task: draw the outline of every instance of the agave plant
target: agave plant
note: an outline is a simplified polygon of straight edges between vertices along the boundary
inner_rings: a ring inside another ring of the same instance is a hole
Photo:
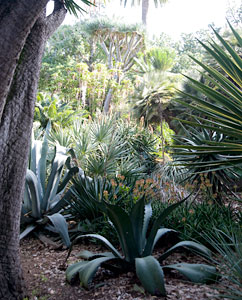
[[[24,228],[20,235],[20,239],[24,237],[32,231],[40,228],[44,228],[56,233],[59,233],[63,241],[68,248],[70,245],[67,224],[65,219],[59,212],[65,203],[63,196],[66,185],[73,175],[78,172],[79,168],[70,166],[70,157],[68,157],[66,148],[58,145],[55,148],[54,157],[51,163],[51,171],[48,180],[46,175],[47,171],[47,166],[48,144],[47,137],[50,124],[49,124],[44,137],[43,141],[33,139],[30,154],[29,167],[26,174],[26,179],[24,200],[22,205],[21,224],[21,228]],[[64,165],[67,165],[67,170],[64,176],[62,176]]]
[[[190,84],[199,94],[194,96],[181,91],[181,95],[190,98],[193,102],[189,104],[181,100],[176,100],[190,109],[200,112],[205,117],[197,117],[198,121],[182,121],[183,123],[188,124],[193,127],[201,127],[223,134],[225,138],[221,141],[206,139],[202,145],[177,145],[172,147],[179,150],[177,155],[186,155],[188,160],[194,156],[195,150],[197,156],[208,154],[216,156],[216,159],[209,161],[187,161],[186,166],[195,166],[205,168],[207,167],[215,169],[230,168],[237,166],[241,167],[242,161],[242,103],[242,58],[232,46],[227,42],[214,30],[214,32],[221,45],[212,40],[209,46],[200,42],[205,49],[217,63],[216,67],[206,65],[195,59],[193,60],[204,69],[203,75],[205,79],[204,83],[200,82],[188,77]],[[240,48],[242,47],[242,40],[238,33],[233,28],[229,23],[229,25],[236,39]],[[223,71],[219,72],[217,66]]]
[[[88,234],[77,237],[75,241],[84,238],[95,238],[102,242],[111,252],[108,252],[95,254],[88,251],[83,251],[78,255],[85,260],[75,263],[69,266],[66,271],[66,278],[70,283],[78,274],[82,285],[87,288],[93,277],[101,265],[120,272],[135,271],[145,290],[153,295],[166,295],[164,280],[164,269],[174,269],[178,271],[190,280],[199,283],[203,283],[216,280],[216,268],[203,264],[194,264],[182,263],[170,265],[164,265],[163,261],[171,254],[180,248],[186,248],[194,251],[207,257],[211,255],[210,250],[200,244],[190,241],[183,241],[176,244],[165,252],[157,259],[152,256],[153,249],[160,238],[173,230],[165,228],[160,228],[163,221],[175,208],[181,204],[184,200],[170,206],[162,212],[154,222],[149,233],[147,235],[149,222],[152,214],[151,203],[145,205],[145,200],[143,196],[133,207],[129,215],[123,209],[116,205],[105,203],[101,205],[117,232],[123,254],[120,253],[107,239],[100,235],[96,234]],[[69,253],[71,253],[71,247]]]

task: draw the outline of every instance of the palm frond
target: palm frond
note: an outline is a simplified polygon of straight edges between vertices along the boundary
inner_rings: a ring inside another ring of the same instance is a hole
[[[76,1],[72,0],[64,0],[64,4],[69,13],[72,14],[76,17],[78,17],[78,12],[86,12],[85,9],[77,4]],[[81,0],[81,2],[87,6],[93,6],[91,5],[95,6],[95,1]]]

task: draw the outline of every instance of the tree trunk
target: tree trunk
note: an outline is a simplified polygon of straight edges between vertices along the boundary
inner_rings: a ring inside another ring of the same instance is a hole
[[[15,51],[16,56],[15,63],[10,64],[0,57],[0,64],[4,66],[4,70],[8,68],[7,79],[11,84],[5,82],[0,93],[1,105],[0,126],[0,217],[0,300],[22,299],[24,294],[24,287],[20,264],[19,251],[19,238],[20,214],[22,197],[28,158],[28,154],[37,88],[42,57],[46,41],[52,32],[60,25],[64,18],[65,12],[63,5],[58,2],[52,15],[47,18],[43,9],[48,1],[32,1],[33,2],[42,2],[42,12],[31,11],[36,16],[34,25],[31,29],[32,21],[28,22],[28,31],[22,23],[25,23],[23,12],[31,10],[27,5],[31,2],[30,0],[25,1],[13,1],[18,3],[21,11],[16,19],[18,25],[23,27],[28,34],[26,39],[22,36],[17,45]],[[2,11],[2,1],[0,4],[0,20]],[[10,48],[11,40],[7,40],[8,47]],[[4,76],[0,70],[0,79]],[[25,45],[21,52],[21,44]],[[17,49],[22,53],[19,57]],[[10,4],[9,11],[12,8]]]
[[[149,6],[149,0],[142,0],[142,22],[146,27],[147,23],[147,18]]]
[[[40,1],[32,0],[17,0],[13,1],[0,0],[0,47],[1,45],[0,57],[0,122],[8,93],[14,74],[18,59],[27,37],[36,20],[41,12],[45,7],[48,1],[49,0],[38,0]]]
[[[109,89],[104,101],[104,105],[103,110],[105,114],[108,114],[111,102],[113,90],[111,87],[110,89]]]

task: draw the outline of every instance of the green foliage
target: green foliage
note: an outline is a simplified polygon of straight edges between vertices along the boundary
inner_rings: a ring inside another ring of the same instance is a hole
[[[81,22],[73,26],[65,26],[56,33],[50,41],[44,56],[39,88],[40,92],[49,92],[56,95],[61,99],[63,103],[67,103],[75,109],[80,107],[87,109],[93,116],[97,109],[102,110],[109,91],[112,90],[112,100],[113,106],[117,106],[121,100],[127,99],[128,94],[132,92],[133,88],[131,81],[125,77],[126,71],[132,66],[133,54],[137,52],[143,44],[143,36],[136,32],[136,27],[128,26],[105,20],[105,22],[96,19],[94,20]],[[115,34],[122,43],[114,43],[112,36]],[[136,39],[133,35],[142,41],[135,43]],[[120,58],[117,53],[122,56]]]
[[[97,109],[102,110],[103,103],[107,92],[110,87],[112,87],[113,93],[113,100],[114,104],[119,103],[121,99],[124,99],[131,90],[132,92],[132,83],[127,79],[119,82],[112,76],[117,70],[122,77],[122,70],[108,69],[106,65],[100,63],[98,64],[93,64],[91,70],[89,70],[89,66],[83,62],[80,63],[70,59],[66,64],[56,66],[54,73],[50,74],[51,78],[43,78],[43,84],[40,88],[41,91],[47,91],[52,94],[56,94],[61,99],[63,104],[68,104],[72,106],[72,109],[87,109],[91,114],[95,113]],[[48,80],[47,84],[44,83]]]
[[[125,33],[128,32],[138,32],[143,33],[144,31],[140,24],[136,23],[137,24],[130,24],[122,22],[118,20],[112,19],[105,16],[105,17],[89,19],[81,23],[83,28],[83,31],[87,34],[91,36],[98,35],[96,34],[100,34],[103,32],[104,34],[110,31],[115,32]]]
[[[66,185],[71,178],[79,169],[75,167],[71,167],[70,162],[70,157],[68,157],[66,149],[58,145],[55,147],[53,161],[52,159],[50,173],[47,179],[48,167],[47,163],[48,147],[47,137],[50,125],[49,123],[43,141],[33,139],[30,154],[29,165],[29,169],[27,169],[24,200],[22,205],[21,226],[23,229],[20,235],[21,239],[31,232],[38,229],[43,228],[47,229],[60,235],[65,245],[69,247],[70,243],[67,224],[64,217],[59,212],[62,207],[65,203],[63,197]],[[68,169],[63,178],[62,173],[65,164],[67,165]]]
[[[171,75],[151,72],[153,73],[146,73],[142,78],[139,86],[137,87],[133,97],[135,99],[134,108],[134,112],[138,119],[143,117],[146,125],[151,124],[158,124],[162,121],[165,116],[170,114],[169,110],[169,106],[170,102],[176,93],[175,88],[176,84],[175,83],[176,79]]]
[[[188,97],[194,101],[190,104],[180,100],[176,100],[180,103],[189,108],[200,112],[203,117],[198,117],[199,122],[195,121],[187,121],[183,120],[182,122],[193,127],[198,127],[210,130],[216,133],[214,141],[209,135],[203,139],[203,143],[192,145],[179,145],[173,146],[173,149],[179,149],[178,155],[186,155],[187,159],[186,165],[203,168],[209,168],[210,171],[228,168],[240,167],[242,162],[241,150],[242,144],[242,133],[241,129],[242,113],[242,82],[241,78],[242,70],[242,59],[230,45],[215,31],[214,32],[221,45],[213,41],[208,46],[201,42],[200,43],[216,62],[219,67],[223,70],[223,74],[219,72],[216,67],[208,66],[194,59],[205,71],[203,75],[206,80],[205,83],[200,82],[188,77],[192,87],[200,93],[196,96],[181,92],[181,96]],[[241,47],[242,45],[242,39],[235,30],[231,27],[231,31]],[[206,153],[210,155],[211,160],[199,161],[199,157],[206,157]],[[194,161],[194,154],[197,155],[198,160]],[[219,136],[223,136],[223,140],[220,140]]]
[[[193,33],[182,33],[180,37],[179,41],[172,40],[170,37],[163,33],[157,38],[148,42],[153,46],[167,49],[170,53],[174,53],[174,58],[171,70],[171,72],[176,73],[183,73],[187,74],[191,73],[191,71],[195,69],[196,65],[190,57],[190,55],[200,60],[204,59],[205,52],[202,46],[198,42],[197,44],[197,39],[203,41],[207,40],[209,33],[207,29],[205,31],[204,29]]]
[[[174,229],[179,232],[182,239],[189,239],[194,240],[206,245],[206,246],[210,246],[207,240],[206,235],[212,233],[214,227],[222,231],[226,228],[231,228],[231,232],[237,227],[237,223],[241,225],[241,213],[233,209],[232,205],[227,207],[216,204],[211,201],[203,201],[201,202],[187,202],[182,204],[173,212],[166,218],[163,225],[168,228]],[[153,213],[153,217],[155,218],[159,215],[160,211],[166,208],[169,204],[166,202],[156,201],[152,201]],[[172,188],[168,184],[167,189]],[[177,193],[171,198],[177,197]]]
[[[221,155],[215,151],[204,151],[205,146],[210,147],[211,143],[223,143],[225,139],[225,135],[204,128],[198,129],[190,127],[184,129],[185,136],[179,138],[179,148],[184,147],[182,152],[178,151],[175,154],[175,163],[185,166],[184,181],[190,182],[196,188],[207,192],[207,197],[220,202],[222,201],[222,192],[229,191],[233,181],[233,180],[239,177],[233,169],[222,169],[224,168],[215,169],[214,166],[209,166],[210,162],[218,162],[222,159]]]
[[[174,62],[175,55],[172,51],[165,48],[153,47],[149,49],[144,53],[139,53],[138,58],[135,59],[136,65],[135,73],[136,72],[143,74],[149,72],[156,71],[164,72],[171,69],[171,68]]]
[[[139,119],[143,117],[146,125],[151,124],[156,124],[160,125],[165,119],[170,124],[170,103],[176,92],[175,89],[178,84],[180,76],[167,72],[171,67],[174,61],[174,53],[166,48],[151,47],[145,54],[140,54],[138,59],[136,59],[136,64],[134,71],[140,75],[136,77],[136,81],[135,92],[132,97],[134,104],[134,114]]]
[[[80,109],[76,110],[68,103],[62,101],[57,97],[55,95],[51,95],[47,93],[38,93],[37,97],[37,101],[35,107],[35,112],[34,121],[39,121],[42,128],[46,127],[50,120],[54,129],[60,127],[64,128],[71,125],[75,119],[89,115],[85,110]]]
[[[125,177],[120,174],[110,180],[100,177],[91,178],[80,172],[77,176],[72,179],[73,184],[70,188],[65,197],[68,204],[67,208],[65,210],[65,215],[71,215],[71,220],[75,221],[76,225],[70,232],[72,237],[81,232],[88,233],[97,232],[102,235],[111,240],[114,244],[118,243],[114,229],[108,221],[106,215],[103,215],[102,211],[98,205],[104,201],[109,203],[118,205],[127,212],[131,211],[134,205],[140,197],[145,196],[146,198],[151,200],[156,198],[159,192],[158,185],[152,178],[135,180],[135,177]]]
[[[162,132],[165,144],[170,145],[172,145],[174,141],[174,138],[175,132],[170,128],[168,123],[164,121],[162,123],[162,128],[161,130],[161,126],[157,126],[156,129],[156,133],[154,133],[157,137],[158,141],[160,138],[160,143],[161,145],[161,140],[159,135],[158,135],[161,131],[162,129]]]
[[[197,252],[207,257],[210,257],[210,251],[205,247],[200,244],[189,241],[180,242],[175,245],[166,251],[157,259],[151,255],[155,246],[159,239],[172,230],[160,227],[167,216],[185,200],[179,202],[170,206],[161,213],[155,221],[148,235],[147,232],[149,223],[152,213],[151,203],[145,204],[144,197],[135,203],[129,215],[117,205],[113,205],[106,202],[99,204],[102,210],[106,213],[117,232],[123,256],[118,251],[106,238],[97,234],[92,234],[82,235],[76,238],[76,240],[88,237],[97,239],[103,243],[111,252],[95,254],[90,252],[80,253],[80,257],[90,260],[78,262],[68,267],[66,271],[66,276],[69,283],[79,273],[80,280],[84,287],[88,288],[88,284],[90,283],[98,268],[102,265],[107,267],[111,265],[112,269],[123,270],[123,271],[136,270],[136,274],[144,287],[148,292],[154,295],[166,295],[163,269],[168,268],[174,268],[193,281],[203,283],[216,279],[216,269],[210,266],[204,265],[191,265],[187,264],[171,265],[160,265],[168,256],[178,249],[184,247]]]
[[[154,180],[150,178],[146,179],[135,180],[136,177],[130,178],[120,175],[110,180],[100,177],[95,177],[93,180],[89,177],[79,173],[78,178],[73,178],[74,185],[70,188],[72,193],[76,198],[74,201],[75,203],[78,197],[81,202],[84,201],[90,204],[92,203],[98,208],[96,201],[102,202],[103,201],[107,201],[108,203],[117,204],[121,207],[125,209],[125,211],[129,211],[140,197],[145,195],[150,200],[156,196],[155,191],[157,191],[157,184]],[[87,215],[80,212],[80,217],[84,217]],[[79,206],[85,207],[85,205],[81,205]]]
[[[97,119],[91,120],[87,122],[76,124],[74,131],[74,137],[75,141],[74,146],[81,168],[91,177],[98,176],[104,176],[110,178],[114,177],[118,174],[124,175],[125,177],[149,175],[153,170],[156,164],[155,160],[156,156],[156,149],[155,151],[156,140],[148,130],[141,128],[132,122],[125,122],[114,116],[101,116]]]
[[[77,17],[78,17],[77,13],[79,12],[83,12],[84,11],[85,13],[85,10],[80,6],[75,2],[77,1],[71,0],[64,0],[63,2],[67,10],[72,14]],[[86,0],[81,0],[82,3],[88,6],[92,5],[94,4],[90,1]]]
[[[205,237],[210,245],[214,248],[216,252],[220,255],[221,259],[217,261],[222,277],[228,282],[225,286],[219,289],[219,297],[224,298],[238,300],[242,298],[242,241],[241,226],[238,226],[232,231],[228,229],[220,230],[214,226],[212,233],[207,233]]]

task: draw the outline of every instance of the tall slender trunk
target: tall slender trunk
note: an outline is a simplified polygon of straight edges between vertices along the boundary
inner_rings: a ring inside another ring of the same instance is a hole
[[[147,19],[149,7],[149,0],[142,0],[142,22],[146,27],[147,23]]]
[[[21,204],[23,193],[23,189],[28,158],[28,154],[37,88],[42,57],[46,41],[52,32],[60,25],[64,18],[65,12],[63,5],[57,4],[55,8],[55,12],[49,17],[45,17],[45,10],[39,13],[39,16],[27,37],[22,51],[18,61],[17,66],[14,70],[14,76],[9,87],[2,91],[1,97],[2,103],[2,114],[0,114],[0,217],[0,300],[22,299],[24,292],[24,285],[21,270],[19,254],[19,228]],[[5,102],[3,96],[7,91],[7,95]]]
[[[104,101],[103,112],[106,114],[108,114],[111,102],[111,101],[113,94],[113,89],[111,88],[109,89]]]

